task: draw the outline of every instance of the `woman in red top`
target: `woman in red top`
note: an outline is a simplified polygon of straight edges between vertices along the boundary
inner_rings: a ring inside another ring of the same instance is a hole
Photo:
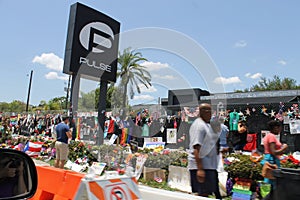
[[[276,137],[276,135],[280,134],[282,129],[281,123],[280,122],[275,120],[268,121],[268,125],[270,133],[266,135],[263,139],[264,149],[264,159],[262,162],[262,164],[267,161],[271,164],[276,164],[279,169],[280,166],[280,161],[278,157],[280,155],[288,148],[287,144],[281,144],[281,143]],[[264,199],[272,199],[273,187],[273,181],[269,179],[265,178],[263,181],[272,185],[270,194]]]

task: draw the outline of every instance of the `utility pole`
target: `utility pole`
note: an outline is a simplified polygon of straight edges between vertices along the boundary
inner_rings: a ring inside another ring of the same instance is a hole
[[[31,88],[32,78],[33,74],[33,70],[31,70],[30,77],[29,85],[28,90],[27,102],[26,107],[26,112],[28,112],[29,103]]]

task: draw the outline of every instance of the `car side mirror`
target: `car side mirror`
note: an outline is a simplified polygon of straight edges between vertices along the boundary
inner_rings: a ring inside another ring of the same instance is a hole
[[[17,199],[23,199],[32,197],[35,193],[37,189],[37,173],[35,165],[32,159],[25,153],[20,151],[9,149],[0,149],[0,200],[4,199],[8,200]]]

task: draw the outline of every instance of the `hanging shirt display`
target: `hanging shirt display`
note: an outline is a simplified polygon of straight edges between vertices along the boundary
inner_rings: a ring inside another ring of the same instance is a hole
[[[252,151],[257,149],[257,134],[255,133],[248,133],[247,136],[247,142],[243,149],[243,150],[248,151]]]
[[[238,113],[234,111],[233,113],[232,111],[229,115],[230,118],[229,121],[230,130],[233,131],[237,131],[238,129],[239,114]]]
[[[148,120],[150,119],[146,118],[148,119],[143,118],[142,121],[143,124],[142,129],[142,136],[147,137],[149,136],[149,131]]]

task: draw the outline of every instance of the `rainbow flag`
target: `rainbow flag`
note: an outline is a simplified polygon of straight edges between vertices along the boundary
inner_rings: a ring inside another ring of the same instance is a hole
[[[128,135],[128,128],[123,128],[122,131],[122,135],[120,144],[123,145],[121,144],[126,144]]]
[[[16,116],[10,116],[10,126],[12,126],[17,125],[18,119],[18,117]]]

